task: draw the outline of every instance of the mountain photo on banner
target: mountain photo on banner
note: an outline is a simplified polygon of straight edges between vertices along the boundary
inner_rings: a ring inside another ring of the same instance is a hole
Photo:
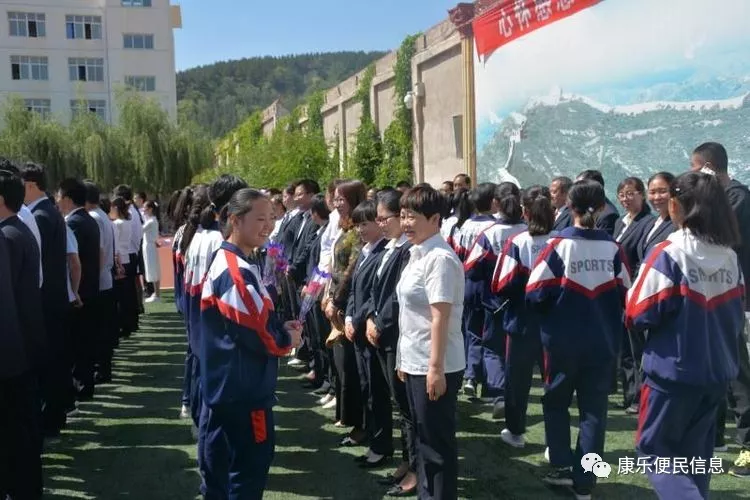
[[[722,0],[720,9],[710,9],[711,23],[706,23],[707,7],[705,0],[607,0],[572,16],[531,32],[499,48],[484,62],[476,61],[477,143],[477,168],[479,181],[513,181],[524,186],[537,183],[546,184],[556,175],[574,176],[584,169],[600,169],[606,179],[608,195],[613,199],[616,186],[624,177],[635,176],[645,179],[659,170],[678,172],[688,170],[691,150],[704,141],[718,141],[726,145],[730,158],[730,175],[745,183],[750,183],[750,134],[746,131],[750,118],[750,33],[745,22],[750,17],[750,2],[743,0]]]
[[[355,52],[351,51],[295,55],[276,57],[268,56],[221,62],[186,70],[177,74],[178,115],[180,119],[199,123],[214,137],[222,137],[241,123],[254,112],[268,107],[277,99],[281,99],[283,107],[291,111],[313,93],[319,90],[326,90],[353,75],[384,55],[384,52]]]

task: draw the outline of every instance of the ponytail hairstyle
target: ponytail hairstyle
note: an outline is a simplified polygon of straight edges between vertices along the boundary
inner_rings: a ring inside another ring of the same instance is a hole
[[[670,195],[680,207],[682,216],[681,227],[689,229],[696,238],[705,243],[727,247],[733,247],[741,242],[737,221],[725,192],[718,179],[714,176],[698,172],[688,172],[677,177],[671,184]]]
[[[208,187],[205,185],[198,185],[193,189],[192,196],[192,202],[187,217],[186,224],[180,244],[180,251],[184,256],[198,228],[201,224],[201,215],[211,204],[208,194]]]
[[[548,234],[553,230],[555,219],[554,207],[552,205],[550,191],[546,186],[534,185],[527,189],[522,198],[522,204],[527,216],[528,231],[531,236],[539,236]]]
[[[182,191],[180,190],[174,190],[170,196],[165,211],[165,219],[169,220],[170,225],[174,223],[173,215],[177,204],[181,195]]]
[[[474,210],[474,207],[470,199],[469,190],[464,188],[460,188],[454,191],[452,200],[453,212],[457,219],[455,226],[456,228],[460,229],[463,225],[471,216]]]
[[[597,220],[596,213],[604,207],[606,200],[604,189],[601,183],[595,180],[579,180],[574,183],[569,193],[569,207],[574,213],[580,217],[580,224],[586,228],[590,229],[594,228]]]
[[[180,193],[180,195],[175,205],[169,215],[170,215],[175,229],[186,223],[190,212],[193,201],[193,187],[189,186],[184,188]]]
[[[148,208],[152,210],[153,216],[155,219],[159,220],[160,218],[160,208],[159,203],[153,200],[149,200],[144,203],[144,208]]]
[[[488,182],[486,183],[482,183],[471,190],[469,198],[474,208],[477,213],[487,213],[492,211],[492,205],[497,185],[493,183]]]
[[[228,203],[235,192],[248,187],[247,183],[239,177],[228,174],[223,174],[208,187],[208,195],[210,202],[200,215],[200,223],[204,228],[208,228],[212,226],[216,219],[216,214],[220,213],[223,207]]]
[[[236,190],[231,196],[227,203],[224,204],[219,213],[219,223],[224,238],[227,239],[232,233],[232,226],[228,219],[233,215],[240,218],[253,210],[254,203],[259,199],[268,199],[261,191],[248,187]]]
[[[127,201],[122,196],[115,196],[111,203],[111,207],[115,209],[118,215],[118,219],[126,220],[130,220],[131,216],[130,215]]]
[[[509,224],[517,224],[522,222],[523,218],[523,212],[521,202],[521,192],[517,185],[511,182],[501,182],[495,190],[494,197],[498,204],[499,211],[504,217]]]

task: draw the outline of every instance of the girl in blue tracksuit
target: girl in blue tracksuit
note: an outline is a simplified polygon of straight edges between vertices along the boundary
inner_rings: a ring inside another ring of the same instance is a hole
[[[224,498],[232,500],[253,500],[262,498],[274,451],[275,439],[273,412],[279,357],[285,356],[300,343],[301,324],[296,320],[281,325],[276,316],[271,298],[262,282],[262,274],[257,265],[250,263],[247,256],[254,250],[264,245],[274,226],[271,202],[257,190],[246,188],[237,191],[222,210],[220,218],[229,235],[216,252],[202,286],[200,322],[201,332],[201,379],[204,404],[211,409],[207,417],[205,449],[206,457],[225,468],[212,467],[211,472],[227,490],[213,493],[211,498]]]
[[[466,285],[463,318],[463,328],[467,366],[464,375],[465,380],[464,391],[470,397],[476,396],[477,383],[484,382],[485,376],[481,360],[481,339],[483,334],[485,317],[484,310],[481,306],[481,294],[483,283],[466,280]],[[498,222],[493,215],[493,202],[496,185],[492,183],[484,183],[479,185],[470,192],[469,200],[474,210],[474,215],[462,225],[455,236],[451,238],[451,245],[461,261],[465,262],[476,241],[483,232]],[[471,358],[472,351],[476,356]],[[479,357],[475,354],[479,351]]]
[[[543,248],[544,249],[555,222],[555,215],[548,187],[532,186],[525,193],[522,199],[523,211],[529,229],[513,237],[504,249],[495,269],[492,285],[493,292],[499,295],[501,301],[507,301],[503,319],[503,329],[507,334],[506,352],[505,427],[501,432],[501,440],[510,445],[521,449],[525,444],[524,435],[526,431],[526,415],[530,390],[533,376],[533,367],[541,358],[542,348],[538,322],[535,316],[526,313],[526,295],[525,291],[530,272]]]
[[[589,498],[596,479],[592,472],[585,473],[581,465],[581,458],[588,453],[603,454],[606,426],[608,398],[616,356],[619,350],[626,290],[630,283],[630,274],[619,247],[608,233],[595,229],[596,216],[605,207],[605,194],[602,185],[589,179],[575,182],[569,193],[568,204],[575,223],[549,240],[532,269],[526,289],[526,296],[530,314],[538,314],[545,359],[545,372],[543,404],[546,438],[552,470],[543,478],[547,484],[572,487],[578,499]],[[579,412],[579,433],[575,451],[571,451],[570,420],[569,407],[576,392]]]
[[[522,209],[519,189],[514,183],[504,182],[495,188],[493,195],[497,211],[495,223],[478,235],[466,258],[464,265],[466,283],[465,292],[465,310],[468,310],[469,319],[467,323],[470,327],[468,338],[467,366],[471,366],[473,373],[484,373],[482,397],[493,404],[493,418],[501,418],[504,409],[505,371],[505,336],[502,326],[502,314],[499,310],[500,302],[491,289],[492,275],[503,249],[511,238],[526,229],[522,216]],[[467,382],[466,387],[471,393],[471,382]]]
[[[690,171],[671,182],[669,212],[678,229],[649,253],[628,298],[626,321],[628,327],[635,332],[648,331],[642,366],[645,376],[641,396],[637,442],[639,455],[649,457],[653,463],[657,457],[670,459],[670,466],[674,466],[673,458],[689,462],[659,473],[653,468],[646,471],[659,497],[665,499],[696,499],[708,497],[710,474],[694,470],[692,460],[703,460],[708,473],[713,455],[717,411],[726,396],[727,386],[738,374],[738,342],[744,326],[743,300],[744,282],[737,255],[731,247],[739,241],[738,229],[728,200],[718,180],[714,176]]]

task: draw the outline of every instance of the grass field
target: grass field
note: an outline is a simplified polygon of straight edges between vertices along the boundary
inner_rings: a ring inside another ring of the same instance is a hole
[[[185,344],[183,325],[170,302],[149,306],[140,332],[122,344],[116,355],[116,373],[112,384],[100,387],[94,401],[81,406],[82,413],[64,432],[61,442],[48,446],[45,461],[47,499],[86,499],[183,500],[197,498],[199,479],[195,464],[195,447],[188,422],[178,418]],[[278,390],[276,457],[265,499],[329,498],[334,499],[378,499],[383,497],[383,488],[375,480],[388,471],[369,472],[358,469],[351,459],[363,450],[339,449],[336,445],[342,430],[333,427],[332,413],[314,406],[314,397],[300,388],[296,372],[283,368]],[[543,467],[543,428],[539,390],[537,386],[529,412],[530,427],[525,450],[511,450],[499,440],[500,423],[491,421],[487,406],[462,400],[459,405],[460,497],[471,499],[542,499],[569,498],[570,494],[546,489],[539,480]],[[633,438],[636,420],[615,408],[610,412],[605,461],[613,465],[613,475],[599,482],[594,498],[611,500],[655,498],[644,475],[617,476],[619,458],[634,457]],[[750,498],[750,483],[722,474],[712,479],[712,499]],[[737,448],[730,448],[730,453],[721,455],[726,471],[737,452]]]

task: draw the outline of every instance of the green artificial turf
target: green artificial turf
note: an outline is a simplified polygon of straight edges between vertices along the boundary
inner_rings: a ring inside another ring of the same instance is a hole
[[[114,383],[97,388],[95,400],[81,405],[81,416],[72,420],[58,443],[48,444],[44,458],[46,499],[88,499],[181,500],[198,498],[199,478],[195,464],[196,448],[190,432],[190,422],[178,419],[185,347],[184,324],[165,295],[165,303],[148,305],[140,332],[122,343],[116,354]],[[314,404],[316,398],[300,387],[299,375],[283,362],[278,390],[276,455],[265,499],[380,499],[385,489],[375,481],[391,469],[373,472],[361,470],[351,461],[362,449],[341,449],[336,446],[342,431],[333,427],[332,410],[322,410]],[[529,410],[529,429],[526,448],[519,450],[510,449],[498,439],[501,423],[490,420],[489,407],[461,398],[459,404],[460,497],[469,499],[512,498],[540,499],[571,498],[568,492],[548,489],[538,480],[543,472],[543,427],[538,379]],[[594,497],[608,500],[656,498],[643,475],[617,476],[619,458],[634,457],[633,442],[636,419],[613,407],[617,399],[613,397],[608,423],[605,460],[613,466],[612,476],[599,481]],[[750,498],[749,482],[723,474],[712,477],[712,499]],[[736,448],[730,448],[730,453],[722,454],[725,472],[738,452]],[[728,437],[734,425],[728,425]]]

